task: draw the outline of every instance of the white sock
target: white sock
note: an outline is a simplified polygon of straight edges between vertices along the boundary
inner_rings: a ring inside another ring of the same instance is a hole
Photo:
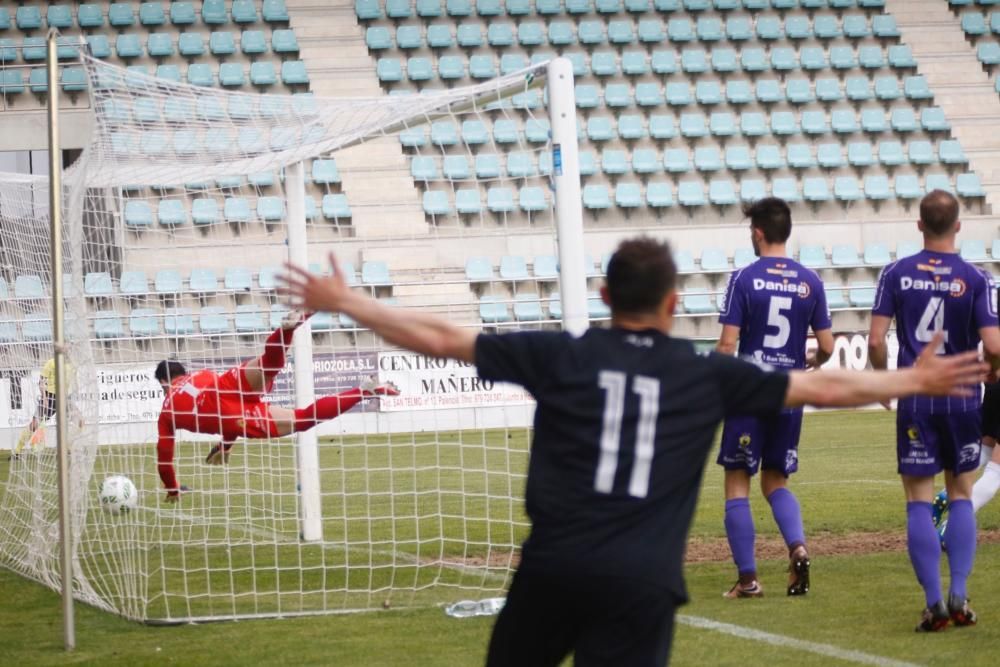
[[[987,465],[991,461],[994,447],[990,445],[982,444],[981,449],[980,466],[981,468]]]
[[[978,512],[980,508],[990,501],[1000,490],[1000,464],[991,461],[986,467],[981,477],[974,485],[972,492],[972,500],[974,511]]]

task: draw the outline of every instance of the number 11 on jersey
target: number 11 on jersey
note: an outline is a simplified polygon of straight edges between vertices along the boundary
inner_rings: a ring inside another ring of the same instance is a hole
[[[608,494],[612,492],[618,464],[628,376],[621,371],[600,371],[599,376],[599,386],[606,391],[599,459],[595,475],[594,489],[599,492]],[[628,490],[629,495],[638,498],[646,497],[651,476],[656,426],[659,408],[660,383],[658,379],[639,375],[633,377],[632,390],[639,398],[639,412],[632,468]]]

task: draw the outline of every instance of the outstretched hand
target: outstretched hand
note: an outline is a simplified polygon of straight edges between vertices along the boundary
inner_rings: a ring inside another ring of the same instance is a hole
[[[944,334],[938,331],[924,348],[917,359],[914,366],[920,374],[923,389],[920,393],[938,396],[956,396],[963,397],[975,395],[975,391],[970,385],[976,385],[986,380],[990,371],[990,365],[980,359],[977,350],[954,355],[941,355],[935,354],[944,342]]]
[[[289,263],[285,264],[286,272],[278,276],[278,294],[285,296],[292,307],[311,311],[339,312],[346,298],[351,295],[351,291],[344,278],[335,256],[330,252],[329,259],[332,274],[327,277],[316,275],[303,268]]]
[[[169,491],[165,498],[165,502],[171,504],[179,502],[181,495],[186,493],[190,491],[190,490],[187,486],[181,485],[176,493],[170,493]]]

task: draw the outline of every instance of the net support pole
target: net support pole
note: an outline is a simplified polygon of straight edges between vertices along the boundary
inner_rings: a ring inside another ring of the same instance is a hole
[[[577,137],[577,122],[573,68],[570,59],[560,57],[549,61],[547,75],[553,158],[552,183],[554,191],[561,294],[564,329],[577,337],[585,332],[589,326],[583,230],[583,218]]]
[[[300,518],[300,537],[304,542],[322,541],[322,524],[318,448],[315,430],[310,430],[296,435],[296,455]],[[300,266],[308,266],[307,235],[305,209],[305,191],[304,166],[300,161],[285,167],[285,180],[288,221],[288,250],[290,262]],[[315,402],[313,368],[313,350],[310,325],[307,320],[297,331],[293,341],[294,382],[296,407],[305,407]]]
[[[61,148],[58,121],[59,89],[57,47],[58,31],[50,30],[47,37],[47,54],[46,58],[48,94],[47,111],[49,171],[49,199],[53,350],[56,378],[56,431],[58,474],[61,592],[62,599],[64,648],[68,651],[75,649],[75,629],[73,599],[72,535],[69,489],[69,460],[67,426],[63,301],[63,267],[61,214],[62,192],[61,178],[62,172]]]

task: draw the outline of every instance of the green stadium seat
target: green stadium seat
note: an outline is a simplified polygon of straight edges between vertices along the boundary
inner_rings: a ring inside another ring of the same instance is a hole
[[[158,26],[162,25],[167,21],[162,6],[159,2],[144,2],[140,4],[139,13],[139,19],[141,24],[145,26]]]
[[[743,145],[732,145],[725,148],[725,163],[727,168],[732,171],[746,171],[753,168],[754,163],[749,146]]]
[[[479,79],[488,79],[496,76],[495,62],[492,56],[486,55],[479,54],[471,56],[469,63],[469,73],[472,78]]]
[[[32,5],[22,5],[16,9],[15,18],[15,22],[17,29],[24,32],[28,32],[38,29],[42,27],[42,18],[40,8]]]
[[[591,184],[585,186],[582,194],[584,207],[590,210],[601,210],[610,208],[611,204],[607,187],[608,186]]]
[[[661,167],[661,163],[655,150],[642,148],[638,148],[633,151],[632,160],[632,172],[639,174],[648,174],[660,172]]]
[[[593,54],[591,58],[591,71],[596,76],[615,76],[618,72],[617,61],[617,57],[615,53],[610,51],[600,51]]]
[[[255,0],[233,0],[231,7],[231,17],[234,23],[241,24],[252,24],[257,22],[258,18]]]
[[[153,221],[152,216],[152,208],[148,202],[131,200],[125,203],[125,225],[131,228],[147,228],[151,226]]]
[[[761,72],[766,71],[769,67],[766,52],[761,48],[744,48],[741,53],[741,65],[744,71],[749,72]]]
[[[891,167],[903,165],[908,162],[901,143],[896,140],[884,140],[879,143],[878,155],[879,161],[882,165]]]
[[[908,45],[895,45],[888,48],[888,62],[891,67],[898,69],[908,69],[916,67],[916,62],[912,54],[912,51]]]
[[[905,133],[914,132],[920,127],[913,108],[895,108],[891,110],[890,119],[890,125],[895,132]]]
[[[784,101],[784,91],[782,90],[781,83],[776,79],[759,79],[756,84],[755,96],[758,102],[765,104],[771,104]]]
[[[594,116],[587,120],[586,130],[588,138],[592,141],[608,141],[617,137],[613,126],[613,122],[611,118],[604,116]]]
[[[810,177],[803,180],[803,197],[807,202],[818,203],[829,201],[831,197],[828,184],[826,179],[822,177]]]
[[[522,293],[516,295],[515,302],[513,307],[514,319],[518,321],[538,321],[544,319],[540,298],[537,293]]]
[[[143,55],[143,48],[138,36],[134,34],[121,34],[116,39],[116,53],[119,58],[128,59],[139,57]]]
[[[484,323],[493,324],[497,324],[511,322],[512,319],[508,305],[502,301],[498,297],[490,296],[483,296],[480,300],[479,308],[480,318]]]
[[[740,184],[740,199],[744,202],[751,202],[760,200],[767,196],[766,186],[764,181],[759,179],[743,179]],[[736,268],[743,268],[737,265]]]
[[[739,67],[739,61],[737,53],[734,49],[726,47],[719,47],[712,50],[711,61],[712,68],[715,72],[726,73],[736,72]]]
[[[548,41],[550,45],[557,46],[564,46],[576,43],[576,37],[572,22],[565,21],[554,21],[549,25],[548,32]],[[587,43],[599,43],[603,38],[603,29],[594,35],[593,31],[595,21],[586,26],[580,25],[583,39],[594,40]],[[496,46],[507,46],[511,44],[502,44],[494,42],[492,39],[488,39],[491,45]],[[489,28],[488,37],[492,32],[496,24],[491,24]]]
[[[87,90],[87,77],[83,67],[63,67],[60,78],[62,90],[66,92],[81,92]]]
[[[646,205],[651,208],[667,208],[673,206],[673,191],[670,183],[662,182],[649,182],[646,188]]]
[[[878,69],[882,68],[887,64],[881,47],[875,46],[862,46],[858,52],[858,64],[864,69]]]
[[[116,292],[110,274],[106,272],[90,272],[84,275],[84,294],[89,297],[100,297],[111,296]],[[4,299],[6,297],[6,283],[3,284]]]
[[[110,5],[108,9],[108,22],[113,27],[130,27],[136,22],[131,3],[127,2],[115,2]]]
[[[923,129],[928,132],[947,132],[951,130],[951,126],[945,117],[943,109],[939,107],[929,107],[921,110],[920,117],[920,122]]]
[[[524,130],[525,140],[531,143],[547,143],[549,139],[550,131],[549,121],[545,119],[538,119],[532,118],[525,121]]]
[[[331,220],[350,219],[352,215],[346,195],[338,193],[324,195],[321,202],[321,212],[324,218]]]
[[[212,32],[209,37],[209,48],[212,54],[218,56],[232,55],[236,53],[236,45],[234,32]]]
[[[417,49],[422,48],[424,44],[420,26],[404,25],[398,28],[396,32],[396,46],[400,49]]]
[[[423,209],[425,214],[435,216],[450,215],[452,211],[451,206],[447,195],[444,191],[428,190],[423,193]]]
[[[621,0],[595,0],[595,8],[598,14],[615,14],[622,11]]]
[[[793,177],[782,177],[780,178],[774,178],[772,184],[772,192],[773,196],[780,198],[789,203],[797,202],[802,200],[802,196],[799,188],[799,181]]]
[[[226,222],[233,223],[245,223],[250,221],[251,217],[251,210],[249,202],[245,198],[239,197],[230,197],[225,200],[223,207],[223,216]],[[198,219],[194,221],[198,224]]]
[[[717,11],[730,11],[738,9],[740,6],[740,0],[714,0],[713,5]]]
[[[366,28],[365,37],[366,46],[371,50],[384,50],[392,48],[392,39],[388,28],[377,26]],[[229,35],[229,41],[232,41],[232,33],[212,33],[212,40],[214,41],[216,35]],[[219,54],[213,46],[213,53]]]
[[[105,22],[104,15],[100,6],[94,3],[86,3],[79,6],[77,13],[77,22],[80,28],[85,29],[103,27]]]
[[[7,7],[0,7],[0,30],[7,30],[11,28],[12,24],[10,12]]]
[[[670,42],[688,42],[696,40],[696,32],[690,20],[686,18],[673,18],[668,21],[667,32]]]
[[[966,164],[968,161],[958,140],[943,140],[938,147],[938,154],[940,162],[944,164],[959,165]]]
[[[49,28],[65,29],[73,27],[73,18],[72,9],[67,5],[54,5],[50,4],[47,9],[46,16],[46,23]]]
[[[220,25],[228,23],[228,16],[225,4],[225,0],[204,0],[201,13],[202,22],[208,25]]]
[[[673,116],[667,115],[651,115],[649,122],[649,133],[652,138],[658,140],[668,140],[678,135]]]
[[[100,339],[111,339],[125,337],[124,328],[121,317],[116,311],[110,310],[99,310],[94,313],[92,320],[95,338]]]
[[[435,180],[440,178],[440,173],[437,162],[433,157],[427,156],[414,156],[411,161],[411,175],[414,180],[419,181],[426,181]]]
[[[454,39],[450,27],[446,25],[436,24],[428,26],[426,34],[426,41],[428,47],[435,48],[449,48],[454,45]],[[521,45],[526,45],[523,41]]]
[[[819,47],[804,47],[800,50],[799,59],[800,66],[803,70],[810,71],[819,71],[827,68],[827,59],[825,51]]]
[[[465,215],[477,215],[481,213],[482,207],[480,195],[478,188],[473,188],[469,189],[461,189],[455,192],[455,206],[457,213]]]
[[[186,77],[189,84],[197,86],[210,87],[215,84],[215,77],[210,66],[206,64],[196,63],[188,66]]]
[[[257,30],[246,30],[241,33],[240,46],[242,53],[246,55],[256,55],[268,52],[268,48],[263,31]]]
[[[822,268],[828,266],[827,256],[824,247],[817,245],[807,245],[801,246],[798,261],[808,268]]]
[[[829,56],[830,66],[836,70],[848,70],[858,67],[858,61],[852,47],[848,46],[835,46],[830,49]]]
[[[198,225],[213,225],[219,221],[219,203],[213,199],[199,198],[191,202],[191,221]]]
[[[751,137],[763,136],[769,133],[766,120],[764,114],[757,112],[741,112],[741,133],[746,136]]]
[[[193,3],[184,1],[186,2],[171,2],[170,7],[170,20],[173,25],[190,25],[196,23],[197,18]]]
[[[827,169],[836,169],[844,165],[844,159],[841,145],[837,143],[822,143],[817,148],[817,162],[820,167]]]
[[[723,249],[716,247],[705,247],[702,251],[699,261],[701,270],[705,272],[723,272],[729,270],[729,266],[728,257]]]
[[[503,23],[491,22],[488,27],[487,32],[487,41],[490,46],[497,47],[503,47],[512,46],[514,42],[514,32],[512,24],[508,23]]]
[[[649,0],[625,0],[624,5],[625,11],[634,14],[639,14],[647,12],[650,8],[650,4]]]
[[[955,191],[960,197],[969,198],[984,198],[986,194],[978,175],[974,173],[965,173],[957,175]]]
[[[253,333],[269,330],[269,322],[265,321],[264,315],[261,306],[254,304],[243,304],[237,306],[234,319],[234,326],[237,333]]]
[[[599,104],[599,94],[596,86],[589,84],[575,84],[575,90],[576,104],[579,109],[596,108]]]
[[[521,210],[525,212],[537,212],[546,210],[550,207],[546,198],[544,188],[536,186],[525,186],[520,189],[518,202]]]
[[[179,35],[177,44],[180,55],[190,58],[196,57],[204,54],[205,48],[203,37],[200,33],[188,32],[184,32]]]
[[[476,8],[476,13],[480,16],[501,16],[504,12],[504,3],[500,0],[476,0],[475,4]],[[506,4],[510,12],[510,6],[516,4],[510,0]]]
[[[219,81],[221,86],[226,87],[238,87],[243,85],[245,81],[245,74],[242,65],[239,63],[228,62],[220,64],[219,73]]]
[[[727,137],[734,136],[737,132],[737,126],[735,116],[730,112],[714,112],[710,114],[709,124],[709,128],[711,135],[719,137]]]
[[[4,69],[0,71],[0,94],[5,95],[12,95],[24,93],[25,88],[22,70],[16,69]],[[36,71],[42,71],[43,79],[46,74],[45,70],[31,70],[32,75]],[[33,90],[33,92],[41,92]]]
[[[288,22],[290,19],[285,0],[263,0],[261,11],[261,16],[265,22],[274,23]]]
[[[760,170],[769,171],[784,168],[785,162],[780,146],[773,144],[758,144],[755,157],[757,166]]]
[[[379,286],[388,285],[392,284],[390,273],[387,263],[383,261],[366,261],[362,264],[361,277],[361,284]]]
[[[664,102],[664,96],[660,85],[656,83],[640,83],[636,85],[635,92],[636,95],[635,100],[637,105],[641,107],[656,107],[661,106]],[[623,105],[613,105],[616,106],[625,106]],[[685,86],[687,84],[680,84]]]
[[[750,19],[745,17],[733,17],[726,20],[726,33],[730,41],[746,41],[751,39],[753,35],[753,29]]]
[[[470,146],[486,144],[489,140],[489,134],[484,123],[478,120],[468,120],[462,122],[462,139],[465,144]]]
[[[273,62],[253,62],[250,67],[250,79],[252,84],[256,86],[267,86],[274,85],[277,81],[277,74]]]
[[[902,95],[898,80],[895,76],[886,76],[876,78],[874,84],[874,93],[876,98],[881,101],[891,101],[899,99]]]
[[[676,54],[672,51],[657,50],[652,53],[651,58],[651,69],[656,74],[670,74],[677,72],[677,68]]]
[[[681,206],[688,207],[693,207],[704,206],[706,203],[704,187],[702,181],[680,181],[678,184],[678,201]]]

